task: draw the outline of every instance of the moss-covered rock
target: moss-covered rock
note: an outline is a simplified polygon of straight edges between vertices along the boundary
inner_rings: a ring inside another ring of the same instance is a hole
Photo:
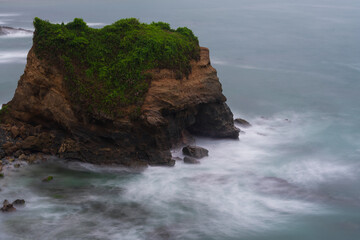
[[[63,67],[66,73],[66,84],[73,100],[83,105],[89,112],[93,111],[119,115],[121,108],[132,106],[135,115],[142,103],[152,77],[146,70],[167,68],[173,70],[178,78],[188,75],[191,71],[190,61],[199,59],[200,48],[197,38],[190,29],[186,28],[171,29],[169,24],[161,22],[148,24],[141,23],[135,18],[123,19],[100,29],[89,28],[83,20],[77,18],[72,22],[65,24],[53,24],[35,17],[34,24],[35,29],[34,38],[35,52],[39,58],[50,60],[55,64]]]

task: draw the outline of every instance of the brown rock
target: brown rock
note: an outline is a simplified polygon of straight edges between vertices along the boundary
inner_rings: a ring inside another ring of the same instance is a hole
[[[29,164],[35,163],[35,162],[37,159],[35,154],[31,154],[27,159],[27,162],[31,163]]]
[[[7,142],[5,143],[4,143],[2,147],[7,155],[11,155],[12,154],[18,150],[18,147],[12,142]]]
[[[14,208],[13,205],[8,202],[8,200],[4,200],[3,205],[3,207],[1,209],[2,212],[11,212],[16,210],[15,206]]]
[[[13,138],[15,138],[19,135],[19,131],[18,127],[14,126],[12,126],[10,130]]]
[[[14,154],[15,159],[16,158],[19,158],[23,153],[23,151],[21,150],[17,150]]]
[[[192,134],[220,138],[238,138],[239,132],[234,126],[232,113],[225,103],[226,99],[222,92],[222,88],[215,69],[210,64],[209,52],[208,48],[201,48],[200,60],[191,62],[192,70],[188,77],[179,80],[174,72],[168,69],[152,70],[153,77],[141,108],[140,117],[136,118],[129,118],[126,114],[122,117],[115,117],[100,113],[90,113],[77,103],[71,102],[71,98],[65,84],[63,68],[44,59],[38,59],[33,47],[28,54],[26,69],[18,84],[14,97],[8,104],[11,110],[4,118],[7,123],[16,123],[26,128],[21,127],[19,131],[24,139],[17,148],[8,147],[9,153],[20,149],[26,152],[38,152],[55,153],[64,158],[102,164],[116,163],[128,166],[161,165],[167,166],[174,163],[171,159],[170,149],[182,143],[191,143],[192,139],[188,132]]]
[[[24,154],[22,154],[19,156],[19,160],[26,160],[27,158],[28,157]]]
[[[33,149],[38,147],[38,138],[34,136],[30,136],[28,137],[23,141],[21,146],[23,150],[24,149]]]

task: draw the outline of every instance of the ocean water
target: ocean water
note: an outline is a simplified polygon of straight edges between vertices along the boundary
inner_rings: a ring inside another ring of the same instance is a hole
[[[200,44],[210,49],[212,65],[217,69],[228,102],[236,117],[242,117],[250,121],[253,126],[240,135],[240,141],[226,140],[197,139],[197,145],[208,148],[210,156],[202,160],[200,165],[188,165],[178,162],[174,168],[151,167],[143,172],[135,172],[115,166],[102,167],[81,163],[67,163],[57,159],[41,165],[22,166],[9,172],[0,182],[0,200],[23,198],[27,201],[26,206],[11,214],[0,214],[0,239],[133,239],[276,240],[355,240],[360,239],[360,64],[360,2],[355,0],[225,0],[221,1],[209,0],[182,1],[166,0],[107,0],[103,1],[67,0],[0,0],[0,25],[32,29],[32,19],[37,16],[55,22],[69,21],[80,16],[93,27],[99,27],[125,17],[135,17],[144,22],[163,21],[171,23],[172,27],[187,26],[199,37]],[[32,43],[31,34],[15,34],[0,37],[0,104],[10,100],[25,66],[27,53]],[[40,179],[49,175],[54,176],[54,182],[43,184]],[[172,155],[182,156],[177,149]]]

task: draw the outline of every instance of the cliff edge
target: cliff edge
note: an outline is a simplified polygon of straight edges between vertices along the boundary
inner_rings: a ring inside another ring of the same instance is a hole
[[[100,164],[121,164],[126,166],[167,165],[171,159],[170,148],[186,144],[190,135],[218,138],[238,138],[239,131],[234,125],[232,113],[227,105],[216,71],[210,64],[209,52],[207,48],[199,47],[197,56],[189,60],[189,70],[184,75],[174,68],[156,67],[142,71],[149,77],[143,81],[149,84],[140,99],[127,104],[111,105],[116,111],[103,111],[97,106],[87,104],[87,100],[74,98],[74,92],[70,88],[69,82],[64,63],[38,53],[35,44],[28,54],[25,71],[20,79],[13,99],[3,107],[0,117],[3,135],[11,138],[11,141],[0,141],[0,155],[25,154],[37,152],[55,155],[67,159],[71,159]],[[84,78],[80,70],[75,66],[75,75]],[[136,92],[130,94],[140,94]]]

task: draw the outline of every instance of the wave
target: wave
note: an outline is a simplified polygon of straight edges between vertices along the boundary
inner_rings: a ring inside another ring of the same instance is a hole
[[[254,70],[276,72],[296,73],[304,73],[302,72],[292,70],[277,68],[272,68],[257,66],[242,64],[238,64],[235,62],[230,62],[219,59],[213,58],[211,61],[212,64],[216,65],[225,66],[229,66],[243,69],[250,70]]]
[[[0,38],[26,38],[34,36],[32,32],[18,31],[12,31],[14,32],[10,32],[5,35],[1,35]]]
[[[18,13],[0,13],[0,17],[10,17],[19,16],[22,14]]]
[[[0,52],[0,64],[11,63],[26,63],[27,51],[22,51],[18,50],[20,51],[4,51]]]

